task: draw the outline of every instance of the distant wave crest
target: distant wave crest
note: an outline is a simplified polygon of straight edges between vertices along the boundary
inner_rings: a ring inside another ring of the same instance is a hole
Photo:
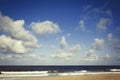
[[[120,72],[120,69],[110,69],[111,72]]]

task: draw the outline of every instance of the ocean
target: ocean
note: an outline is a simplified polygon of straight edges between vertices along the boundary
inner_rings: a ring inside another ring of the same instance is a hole
[[[52,66],[48,65],[44,66],[45,65],[39,66],[24,66],[12,65],[10,66],[0,66],[0,80],[16,80],[20,78],[29,77],[49,77],[60,76],[75,75],[86,75],[101,74],[106,74],[110,73],[115,74],[113,73],[118,74],[120,74],[120,66],[109,66],[103,65],[105,66],[98,66],[94,65],[90,66],[86,65],[79,66],[81,65],[69,65],[65,66],[61,65],[57,66],[59,65],[50,65]]]

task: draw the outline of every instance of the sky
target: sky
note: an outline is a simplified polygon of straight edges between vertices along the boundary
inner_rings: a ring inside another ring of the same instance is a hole
[[[0,65],[120,65],[120,35],[120,16],[120,1],[118,0],[0,0]]]

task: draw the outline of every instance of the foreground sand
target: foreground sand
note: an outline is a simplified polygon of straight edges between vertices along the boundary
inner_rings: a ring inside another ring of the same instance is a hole
[[[91,75],[77,76],[66,76],[56,77],[42,78],[26,78],[20,80],[120,80],[120,74],[100,74],[102,75],[98,74],[100,75]]]

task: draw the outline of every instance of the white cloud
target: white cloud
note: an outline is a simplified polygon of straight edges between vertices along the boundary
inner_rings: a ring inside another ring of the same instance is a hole
[[[93,48],[95,49],[99,49],[97,50],[102,49],[103,49],[105,44],[105,43],[104,39],[101,39],[98,38],[94,39],[95,43],[94,41]]]
[[[67,50],[63,48],[64,49],[58,49],[58,50],[54,52],[55,53],[51,55],[51,57],[57,59],[57,58],[67,60],[71,60],[71,57],[72,59],[76,52],[77,53],[81,48],[79,44],[78,43],[77,45],[73,46],[75,47],[69,48]]]
[[[0,60],[18,60],[18,59],[22,60],[24,58],[22,54],[4,54],[0,56]]]
[[[85,61],[94,61],[101,60],[105,60],[110,58],[110,55],[109,54],[101,55],[97,55],[96,51],[94,50],[96,49],[88,49],[90,50],[86,51],[86,56],[84,58]]]
[[[85,61],[95,61],[99,59],[98,55],[96,55],[96,53],[94,49],[90,49],[86,52],[86,56],[84,58]]]
[[[92,55],[93,54],[95,54],[95,50],[93,49],[89,49],[86,53],[87,55],[86,56],[88,57]]]
[[[80,44],[75,45],[72,49],[71,47],[70,51],[71,53],[75,53],[79,51],[80,49],[81,51],[81,47]]]
[[[83,15],[81,15],[82,20],[80,21],[81,27],[81,29],[85,30],[83,29],[85,29],[85,25],[84,20],[90,22],[88,21],[92,22],[91,21],[95,23],[97,22],[95,21],[98,21],[96,27],[97,25],[97,29],[101,31],[105,31],[107,28],[108,27],[109,27],[112,22],[113,16],[112,18],[112,13],[111,9],[107,9],[94,7],[89,5],[88,5],[84,7],[83,10]]]
[[[45,64],[45,57],[42,56],[37,54],[28,54],[30,55],[22,54],[4,54],[0,56],[0,60],[6,61],[7,59],[8,62],[11,61],[11,59],[14,63],[15,61],[19,63],[19,62],[28,61],[30,61],[28,63],[33,61],[34,63],[31,64],[41,63],[39,62],[44,62]],[[8,60],[9,60],[9,61],[8,61]]]
[[[67,33],[66,36],[69,37],[71,36],[71,33]]]
[[[24,58],[24,56],[20,54],[16,54],[11,56],[16,59],[20,59],[20,60]]]
[[[84,20],[80,20],[79,25],[81,30],[83,31],[87,30],[85,28],[85,25]]]
[[[119,39],[115,39],[111,41],[109,46],[113,49],[112,50],[118,53],[120,53],[120,40]]]
[[[2,41],[0,44],[1,44],[0,47],[0,52],[11,53],[11,52],[14,53],[25,53],[31,51],[35,48],[39,47],[37,39],[28,31],[24,28],[24,24],[25,24],[24,20],[17,20],[15,21],[8,17],[9,16],[4,16],[0,14],[0,32],[1,30],[4,34],[5,35],[0,35],[0,41]]]
[[[89,57],[84,57],[84,60],[87,61],[94,61],[98,60],[98,56],[91,55],[93,56]]]
[[[31,60],[32,58],[32,60],[41,61],[45,61],[45,57],[42,56],[37,54],[32,54],[26,57]]]
[[[11,55],[2,55],[1,57],[0,55],[0,60],[8,60],[12,59],[13,56]]]
[[[8,16],[4,16],[0,15],[0,30],[2,30],[8,35],[16,39],[24,40],[31,41],[32,40],[33,41],[37,41],[35,37],[31,34],[30,33],[30,32],[24,29],[24,24],[25,24],[24,20],[18,20],[14,21],[10,18]]]
[[[108,35],[108,39],[109,41],[112,40],[113,35],[111,34],[113,33],[109,33]]]
[[[55,23],[54,23],[51,21],[44,21],[42,22],[32,22],[30,26],[32,27],[32,30],[38,34],[42,35],[47,34],[55,34],[62,31],[60,30],[59,26]]]
[[[57,49],[57,52],[55,48],[54,50],[56,51],[52,53],[54,54],[51,54],[51,57],[55,59],[59,59],[68,60],[72,60],[70,59],[74,57],[72,56],[76,55],[74,54],[77,53],[81,48],[80,44],[78,44],[74,46],[71,48],[69,48],[69,45],[68,48],[64,48],[67,46],[67,43],[65,37],[64,35],[61,39],[60,44],[61,49]]]
[[[4,35],[0,36],[0,42],[1,40],[0,45],[0,51],[2,51],[4,53],[9,53],[7,52],[12,53],[26,53],[27,51],[25,50],[27,50],[24,46],[22,41],[20,40],[13,39]]]
[[[101,59],[109,59],[110,57],[110,55],[109,54],[105,54]]]
[[[65,36],[63,36],[60,41],[60,45],[63,50],[67,45],[67,43],[65,37]]]
[[[72,58],[73,54],[71,53],[60,50],[50,56],[53,58],[58,59],[58,58],[66,60],[70,60]]]
[[[113,38],[113,34],[111,33],[109,33],[108,36],[108,40],[107,42],[108,48],[111,48],[109,49],[115,53],[120,53],[120,39],[118,38]]]
[[[112,22],[110,18],[100,18],[99,22],[97,24],[97,29],[100,30],[105,31],[107,28]]]

